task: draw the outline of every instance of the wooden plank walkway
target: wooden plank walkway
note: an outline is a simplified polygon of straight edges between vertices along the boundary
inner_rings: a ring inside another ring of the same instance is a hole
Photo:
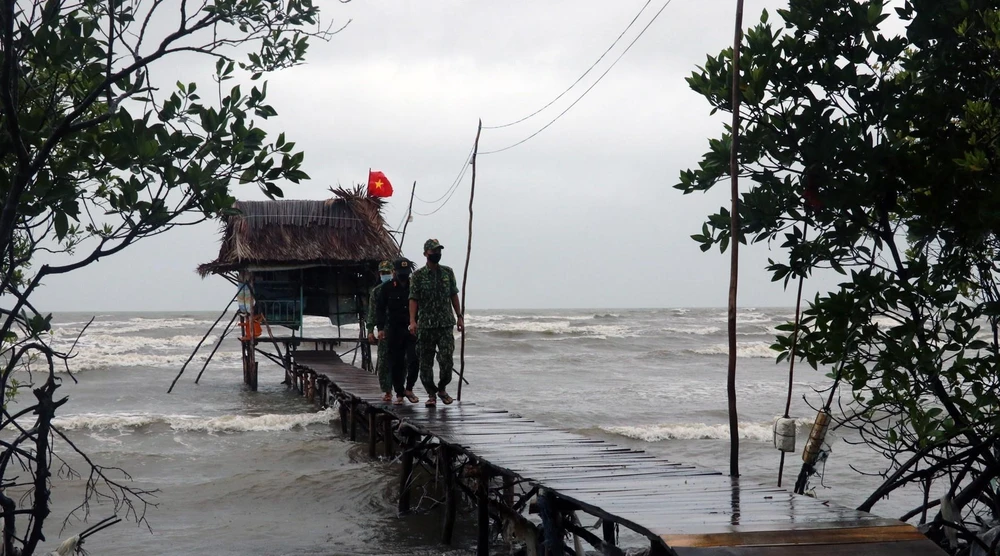
[[[293,351],[294,362],[288,372],[304,393],[315,394],[318,385],[322,397],[336,394],[345,409],[353,433],[360,415],[378,413],[396,422],[394,430],[411,430],[426,440],[465,456],[485,473],[504,478],[504,490],[486,505],[497,517],[524,509],[528,500],[514,503],[513,484],[528,498],[542,492],[563,509],[585,512],[604,520],[604,539],[590,539],[607,553],[615,551],[612,522],[651,539],[650,554],[703,555],[898,555],[917,556],[945,554],[910,525],[790,493],[784,489],[734,480],[713,470],[675,462],[600,440],[552,428],[514,414],[469,403],[440,404],[435,408],[425,408],[422,403],[399,406],[383,403],[375,375],[339,361],[331,351]]]

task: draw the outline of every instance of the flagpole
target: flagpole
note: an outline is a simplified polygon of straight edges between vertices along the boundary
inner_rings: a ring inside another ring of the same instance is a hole
[[[418,182],[414,181],[411,191],[411,195],[407,211],[407,215],[402,232],[399,244],[400,255],[402,256],[402,251],[403,243],[405,239],[406,232],[409,222],[412,217],[412,207],[414,199],[415,193],[415,188],[417,183]]]
[[[478,146],[482,128],[482,122],[480,118],[478,125],[471,161],[472,169],[471,187],[469,205],[468,243],[461,291],[461,315],[463,318],[463,326],[461,331],[460,364],[457,398],[461,402],[462,387],[464,379],[466,334],[464,322],[464,317],[466,313],[466,290],[468,273],[472,242],[473,222],[473,204],[475,191],[476,177],[476,167],[478,151]]]

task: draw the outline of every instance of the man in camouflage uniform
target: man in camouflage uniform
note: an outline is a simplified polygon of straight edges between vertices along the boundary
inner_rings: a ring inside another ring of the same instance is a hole
[[[381,282],[371,289],[366,319],[366,326],[368,334],[368,340],[370,344],[378,344],[376,370],[381,390],[383,394],[383,401],[389,402],[392,398],[392,384],[388,366],[387,343],[377,341],[374,331],[376,324],[376,310],[378,295],[382,285],[392,279],[392,263],[388,261],[382,261],[378,268]]]
[[[445,389],[452,379],[453,368],[454,338],[453,327],[457,326],[460,331],[465,327],[459,303],[457,283],[453,269],[439,264],[443,247],[436,239],[428,239],[424,245],[424,253],[427,258],[427,265],[413,273],[410,280],[409,308],[410,318],[409,331],[417,335],[417,345],[420,379],[428,394],[427,406],[435,406],[437,396],[446,404],[454,402]],[[441,378],[435,383],[433,368],[436,351]]]

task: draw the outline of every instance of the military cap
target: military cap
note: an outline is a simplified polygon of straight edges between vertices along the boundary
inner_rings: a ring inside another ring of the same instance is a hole
[[[401,270],[412,271],[412,262],[405,258],[399,258],[394,261],[393,266],[396,271],[403,271]]]
[[[378,269],[380,273],[388,273],[392,272],[393,268],[393,264],[390,260],[386,260],[379,263]]]
[[[444,249],[437,239],[428,239],[424,244],[424,252],[431,251],[437,249]]]

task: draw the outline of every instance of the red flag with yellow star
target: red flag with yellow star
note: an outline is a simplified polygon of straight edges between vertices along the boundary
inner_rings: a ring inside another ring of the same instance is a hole
[[[368,189],[369,196],[376,197],[389,197],[392,195],[393,191],[391,184],[383,172],[370,170],[369,174]]]

